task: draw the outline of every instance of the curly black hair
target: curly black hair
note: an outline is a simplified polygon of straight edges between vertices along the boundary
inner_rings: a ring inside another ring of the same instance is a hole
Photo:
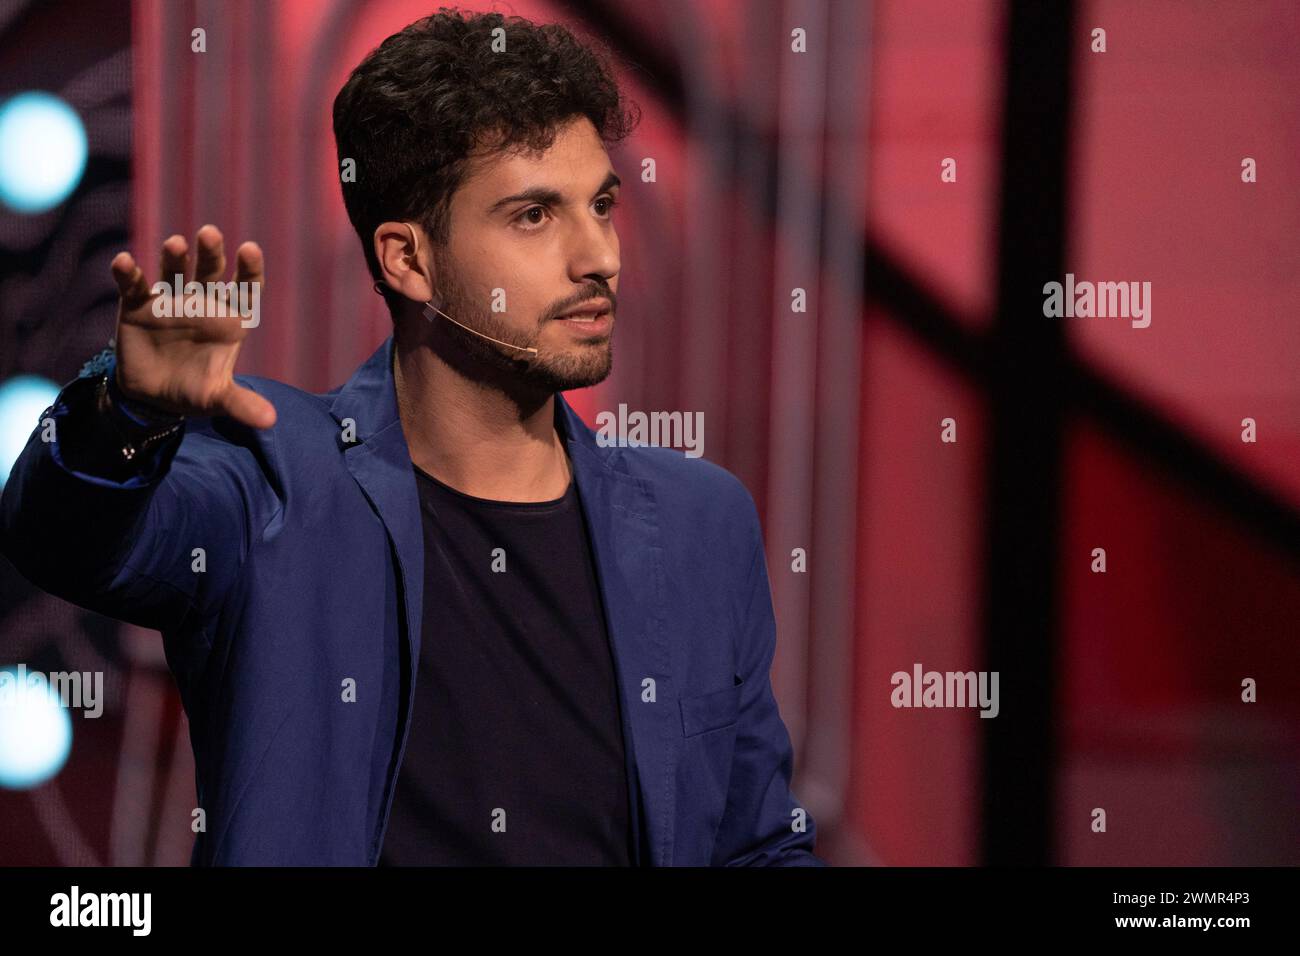
[[[514,147],[540,151],[550,147],[561,124],[574,116],[587,115],[604,143],[611,146],[625,138],[640,121],[639,110],[624,99],[614,78],[606,49],[588,40],[584,45],[564,25],[537,25],[523,18],[494,12],[477,14],[444,7],[387,38],[356,67],[333,102],[333,126],[340,167],[345,159],[355,160],[356,182],[343,182],[343,197],[350,220],[359,234],[372,277],[382,277],[373,246],[374,230],[385,220],[418,221],[436,244],[448,241],[450,200],[466,174],[469,157],[481,148],[489,153]]]

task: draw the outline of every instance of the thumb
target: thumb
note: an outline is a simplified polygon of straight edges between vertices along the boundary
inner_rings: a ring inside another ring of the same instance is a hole
[[[273,404],[256,392],[232,381],[219,404],[221,412],[249,426],[261,429],[268,428],[274,425],[277,419],[277,414]]]

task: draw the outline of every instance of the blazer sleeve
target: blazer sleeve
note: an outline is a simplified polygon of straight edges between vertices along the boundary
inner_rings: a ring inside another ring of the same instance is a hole
[[[823,860],[814,855],[815,825],[812,815],[802,808],[790,789],[793,766],[792,744],[771,688],[770,671],[776,648],[776,626],[760,525],[753,502],[746,492],[753,550],[746,582],[740,596],[741,618],[737,653],[743,685],[727,802],[715,842],[712,866],[827,866]]]
[[[0,550],[26,578],[44,591],[98,613],[159,631],[178,629],[190,614],[213,611],[227,595],[246,556],[251,534],[262,530],[277,504],[254,444],[242,446],[220,438],[211,426],[215,419],[187,419],[180,432],[143,454],[127,468],[114,453],[114,434],[92,399],[96,379],[82,376],[65,386],[52,405],[45,410],[12,469],[0,499]]]

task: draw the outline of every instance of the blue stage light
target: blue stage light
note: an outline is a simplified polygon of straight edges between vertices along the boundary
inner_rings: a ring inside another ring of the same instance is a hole
[[[72,721],[58,694],[41,673],[21,673],[17,668],[0,668],[0,787],[12,789],[28,789],[46,782],[62,769],[70,752],[72,733]]]
[[[31,214],[42,213],[64,201],[80,182],[85,169],[88,149],[85,129],[76,111],[59,97],[44,92],[26,92],[12,97],[0,105],[0,201],[17,212]]]
[[[50,380],[35,375],[23,375],[12,378],[0,385],[0,489],[4,485],[16,460],[39,422],[41,413],[52,404],[59,391],[58,386]]]

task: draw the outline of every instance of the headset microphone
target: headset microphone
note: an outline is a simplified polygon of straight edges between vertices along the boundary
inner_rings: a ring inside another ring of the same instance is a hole
[[[428,321],[434,322],[434,312],[443,317],[474,335],[500,345],[523,352],[527,352],[536,355],[538,350],[532,347],[522,347],[490,337],[455,320],[440,309],[431,300],[425,304],[423,312],[424,316]]]

